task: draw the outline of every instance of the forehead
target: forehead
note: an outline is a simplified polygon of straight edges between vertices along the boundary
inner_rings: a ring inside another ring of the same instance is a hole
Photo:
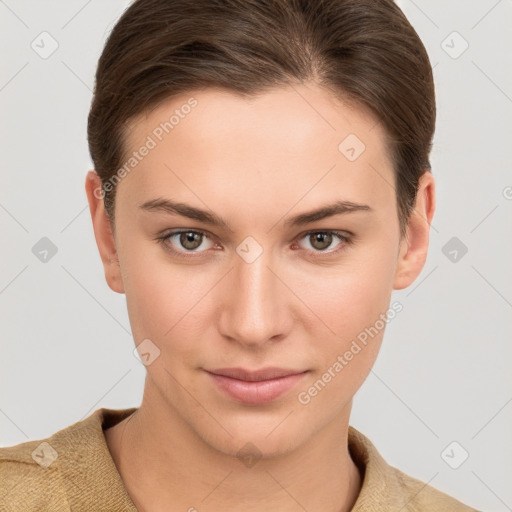
[[[310,202],[329,193],[332,197],[343,194],[365,196],[357,199],[366,201],[382,188],[381,200],[389,200],[389,192],[382,189],[384,181],[393,189],[393,172],[384,130],[368,110],[348,104],[327,90],[312,85],[296,85],[279,88],[248,98],[220,89],[209,89],[182,94],[164,102],[134,119],[126,130],[126,162],[132,153],[147,145],[152,147],[137,163],[129,177],[119,182],[119,189],[129,189],[130,195],[150,199],[150,194],[182,191],[192,198],[194,193],[217,197],[220,203],[229,198],[233,202],[237,196],[252,206],[261,205],[264,198],[274,194],[273,203],[289,207],[291,198],[297,200],[306,193]]]

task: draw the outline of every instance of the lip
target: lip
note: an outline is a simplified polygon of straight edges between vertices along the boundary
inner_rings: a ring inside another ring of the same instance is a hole
[[[270,402],[276,399],[286,393],[300,381],[308,371],[304,371],[272,367],[268,367],[256,371],[252,371],[241,368],[223,368],[212,370],[204,370],[220,390],[236,401],[248,404],[258,405]]]

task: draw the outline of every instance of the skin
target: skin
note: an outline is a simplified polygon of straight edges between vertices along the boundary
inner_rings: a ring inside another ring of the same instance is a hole
[[[361,488],[362,478],[348,451],[348,427],[353,397],[368,375],[379,353],[384,328],[305,406],[296,397],[315,383],[367,326],[372,326],[390,306],[391,292],[409,286],[421,272],[427,255],[430,223],[435,209],[434,177],[427,171],[422,177],[405,238],[400,239],[393,170],[387,151],[384,129],[368,111],[348,105],[314,83],[274,89],[248,100],[227,91],[208,89],[173,98],[133,120],[127,134],[127,149],[137,150],[156,127],[192,96],[199,102],[118,185],[114,231],[96,191],[101,184],[95,171],[87,173],[86,188],[95,236],[109,288],[125,295],[135,344],[149,337],[161,353],[147,368],[143,401],[136,413],[105,432],[107,444],[127,490],[140,511],[200,510],[295,511],[304,507],[308,512],[350,511]],[[269,404],[245,405],[226,396],[214,384],[203,368],[242,367],[253,370],[271,366],[309,371],[293,389]],[[228,222],[232,231],[168,213],[143,211],[138,205],[161,196],[216,213]],[[286,219],[340,199],[369,205],[372,210],[347,213],[295,227],[285,226]],[[179,253],[173,256],[155,237],[177,228],[207,232],[196,243],[198,257],[189,257],[177,234],[166,241]],[[337,148],[350,132],[363,141],[367,149],[352,163]],[[256,260],[248,264],[235,250],[250,235],[264,251]],[[308,233],[335,229],[353,234],[351,245],[334,237],[323,245]],[[250,441],[262,457],[250,468],[237,459],[237,452]]]

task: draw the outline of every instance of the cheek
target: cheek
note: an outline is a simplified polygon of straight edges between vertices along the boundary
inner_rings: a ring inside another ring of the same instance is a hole
[[[214,276],[209,272],[201,270],[199,266],[191,267],[181,267],[166,260],[164,252],[158,255],[158,250],[151,250],[146,255],[142,253],[129,255],[122,261],[125,268],[125,290],[128,312],[133,333],[136,344],[147,338],[153,341],[160,349],[167,366],[172,362],[178,361],[175,355],[179,354],[180,364],[194,363],[194,351],[197,346],[196,341],[202,338],[201,329],[205,325],[204,317],[212,307],[213,294],[209,293],[214,286],[218,276]]]
[[[313,274],[303,274],[297,277],[304,292],[304,301],[315,314],[317,324],[319,317],[334,332],[339,341],[348,341],[366,327],[375,323],[388,308],[392,290],[396,261],[393,249],[386,243],[375,243],[367,249],[360,249],[354,250],[338,265],[328,268],[317,268]],[[325,325],[318,326],[325,330]]]
[[[166,265],[155,258],[154,253],[146,253],[142,251],[134,251],[123,254],[122,260],[123,277],[127,306],[135,340],[137,341],[141,338],[162,338],[165,334],[178,320],[178,315],[183,305],[183,289],[184,283],[180,283],[180,275],[173,265]]]
[[[332,403],[331,414],[336,414],[356,392],[365,380],[376,360],[387,324],[386,317],[390,304],[396,259],[392,238],[381,237],[366,248],[360,248],[352,253],[342,264],[323,274],[321,279],[304,278],[309,290],[305,301],[322,321],[320,323],[316,317],[312,319],[311,329],[312,337],[322,341],[315,348],[315,373],[305,387],[300,390],[305,393],[299,403],[303,405],[309,401],[313,410],[318,406],[318,415],[325,409],[327,403]],[[326,329],[324,323],[329,327],[330,331]]]
[[[301,407],[307,407],[308,413],[328,420],[334,418],[347,405],[366,379],[378,356],[387,323],[385,314],[389,311],[390,303],[393,263],[392,257],[382,257],[360,262],[335,273],[326,280],[328,286],[321,286],[312,279],[308,304],[335,334],[329,333],[322,322],[312,320],[313,338],[322,341],[315,346],[315,371],[300,390],[296,398]],[[328,335],[319,336],[320,330]]]

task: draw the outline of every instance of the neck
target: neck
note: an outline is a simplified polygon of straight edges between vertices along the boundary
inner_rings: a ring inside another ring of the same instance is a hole
[[[149,400],[146,396],[141,405],[130,417],[104,432],[108,447],[130,497],[140,512],[149,512],[182,510],[191,511],[206,509],[228,512],[240,510],[242,503],[244,511],[255,512],[272,510],[295,511],[301,508],[311,512],[342,512],[351,510],[361,489],[361,476],[348,451],[348,421],[351,403],[346,414],[340,415],[302,445],[284,454],[243,459],[221,452],[202,439],[172,410]]]

